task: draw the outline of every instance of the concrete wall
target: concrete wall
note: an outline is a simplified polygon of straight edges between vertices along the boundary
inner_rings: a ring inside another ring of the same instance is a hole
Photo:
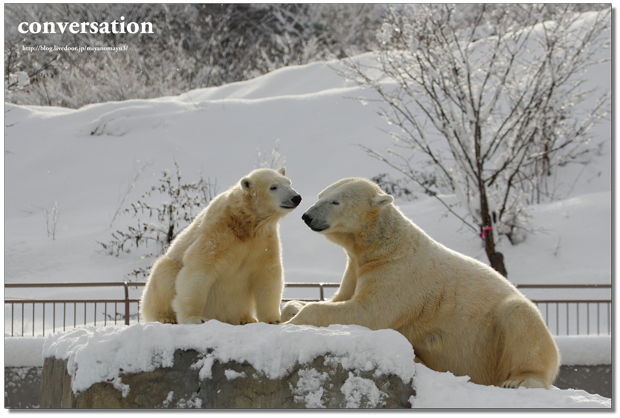
[[[42,367],[5,367],[5,408],[16,409],[35,408],[39,408],[40,403],[41,383]]]
[[[612,365],[601,365],[599,366],[562,366],[559,374],[554,384],[557,387],[561,389],[580,389],[592,394],[596,394],[612,399]]]
[[[14,409],[39,408],[40,403],[42,367],[5,367],[5,408]],[[612,365],[603,365],[601,366],[563,366],[554,385],[561,389],[580,389],[592,394],[598,394],[608,398],[612,398]]]

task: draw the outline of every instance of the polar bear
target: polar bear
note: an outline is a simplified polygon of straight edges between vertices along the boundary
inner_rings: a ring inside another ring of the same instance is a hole
[[[334,183],[319,194],[319,200],[301,217],[311,229],[322,234],[330,241],[344,248],[347,255],[347,266],[339,289],[330,301],[306,303],[293,300],[283,307],[282,318],[287,324],[325,326],[332,324],[357,324],[373,329],[393,328],[403,334],[411,343],[418,361],[436,371],[453,373],[458,376],[469,376],[473,383],[506,387],[550,388],[560,366],[558,349],[537,308],[500,274],[481,262],[451,250],[435,241],[407,218],[393,204],[393,198],[367,179],[347,178]]]
[[[280,323],[280,305],[284,285],[278,224],[280,219],[299,205],[301,197],[291,186],[291,182],[285,175],[285,168],[275,170],[262,168],[255,170],[230,189],[214,198],[174,240],[164,255],[155,262],[141,299],[141,315],[147,323],[157,321],[165,323],[197,324],[213,319],[235,325],[257,322]]]

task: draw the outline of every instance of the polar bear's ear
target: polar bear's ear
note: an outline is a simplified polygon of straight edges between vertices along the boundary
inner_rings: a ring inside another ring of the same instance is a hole
[[[281,168],[277,170],[281,175],[285,176],[286,171],[285,167],[281,167]]]
[[[393,202],[393,200],[394,200],[392,196],[388,194],[383,194],[376,196],[373,200],[373,204],[377,207],[384,207]]]
[[[250,178],[246,177],[241,180],[240,183],[243,190],[250,190],[252,186],[252,182]]]

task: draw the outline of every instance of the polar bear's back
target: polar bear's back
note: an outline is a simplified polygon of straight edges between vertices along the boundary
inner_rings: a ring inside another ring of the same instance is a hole
[[[394,206],[392,211],[386,211],[393,219],[390,223],[398,227],[392,231],[401,231],[400,234],[392,233],[391,236],[400,241],[400,245],[405,245],[409,247],[406,251],[410,254],[408,258],[408,268],[424,277],[435,281],[440,280],[450,286],[456,286],[462,290],[474,292],[488,291],[509,296],[519,291],[503,276],[486,264],[469,256],[457,252],[436,241],[402,213]]]
[[[225,206],[230,203],[230,196],[233,192],[233,188],[218,195],[204,208],[200,212],[185,229],[183,229],[173,241],[166,254],[180,264],[183,260],[183,256],[191,245],[196,242],[199,238],[209,234],[208,230],[213,228],[216,225],[224,222]]]

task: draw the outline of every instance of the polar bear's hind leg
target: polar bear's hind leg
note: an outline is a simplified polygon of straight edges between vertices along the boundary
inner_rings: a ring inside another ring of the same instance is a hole
[[[533,304],[521,297],[509,297],[499,305],[499,318],[503,332],[503,352],[499,364],[499,376],[505,376],[499,380],[501,387],[514,388],[520,387],[533,388],[550,388],[558,372],[560,362],[558,349],[537,308]]]
[[[506,388],[516,388],[520,387],[531,388],[546,388],[545,384],[539,379],[535,377],[530,375],[525,374],[518,376],[513,376],[504,382],[502,383],[501,387]]]
[[[175,288],[175,279],[180,269],[180,265],[174,260],[168,256],[164,255],[157,260],[153,267],[146,287],[141,300],[140,312],[145,322],[177,323],[177,317],[171,305],[172,300],[176,293]]]

